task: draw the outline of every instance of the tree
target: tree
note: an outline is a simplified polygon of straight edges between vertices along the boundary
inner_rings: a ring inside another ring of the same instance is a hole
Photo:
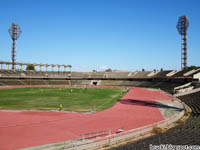
[[[190,69],[198,69],[199,67],[192,65],[193,66],[188,66],[185,68]]]
[[[110,69],[106,69],[105,72],[112,72],[112,69],[108,68]]]
[[[143,72],[146,70],[143,68],[142,71]]]
[[[92,70],[92,72],[98,72],[96,70]]]
[[[163,68],[161,68],[160,71],[163,71]]]
[[[27,71],[30,70],[35,70],[35,66],[32,64],[28,64],[30,65],[27,65],[26,69]]]

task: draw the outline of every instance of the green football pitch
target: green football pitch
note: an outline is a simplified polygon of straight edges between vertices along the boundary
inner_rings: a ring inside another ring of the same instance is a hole
[[[117,88],[75,88],[55,87],[31,87],[27,88],[5,89],[0,90],[0,109],[29,110],[59,110],[60,103],[62,106],[62,110],[67,111],[84,112],[99,111],[104,110],[108,108],[113,106],[116,102],[118,100],[127,92],[127,89]]]

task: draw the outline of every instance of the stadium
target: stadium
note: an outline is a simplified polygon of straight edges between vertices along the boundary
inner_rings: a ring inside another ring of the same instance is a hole
[[[200,111],[199,98],[199,79],[195,78],[200,72],[199,68],[195,69],[190,68],[179,71],[168,70],[170,71],[134,72],[73,72],[68,71],[64,72],[50,71],[1,70],[0,84],[1,104],[1,141],[1,149],[16,149],[30,147],[26,149],[96,149],[102,147],[137,138],[155,130],[156,130],[152,137],[143,138],[138,141],[129,143],[112,149],[128,149],[129,146],[133,149],[148,149],[150,144],[192,144],[194,145],[199,143],[199,115]],[[85,98],[93,104],[86,104],[87,108],[83,107],[85,104],[72,98],[75,96],[79,99],[85,99],[84,95],[79,95],[81,91],[91,96],[90,89],[110,89],[114,90],[114,102],[110,104],[107,100],[112,101],[106,95],[113,97],[113,95],[103,91],[106,100],[97,101],[102,97],[98,97],[92,102],[98,92],[94,90],[94,96]],[[73,96],[67,97],[72,101],[76,101],[77,104],[69,103],[65,103],[65,101],[56,100],[52,105],[48,103],[53,98],[59,97],[62,90],[68,90],[63,93],[69,93]],[[61,113],[59,111],[59,103],[63,104]],[[1,64],[8,65],[10,62],[1,62]],[[49,90],[54,94],[45,93]],[[106,102],[108,106],[102,108]],[[174,127],[168,129],[172,123]],[[49,99],[46,102],[42,99]],[[12,144],[8,143],[13,140]],[[19,102],[23,99],[23,103]]]
[[[91,71],[77,71],[73,69],[73,65],[69,64],[39,63],[20,62],[16,58],[16,44],[22,32],[19,24],[12,23],[8,31],[11,37],[12,42],[11,55],[11,61],[6,61],[0,60],[0,150],[142,150],[165,149],[200,149],[200,67],[194,66],[189,66],[187,62],[187,31],[189,23],[187,16],[180,16],[176,27],[181,37],[181,69],[162,69],[126,71],[118,69],[106,69],[99,71],[95,69]],[[34,59],[35,55],[30,57]]]

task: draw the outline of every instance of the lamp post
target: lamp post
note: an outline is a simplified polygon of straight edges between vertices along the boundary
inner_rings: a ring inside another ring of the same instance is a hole
[[[185,69],[187,66],[187,31],[189,24],[189,20],[188,22],[187,16],[180,16],[178,21],[177,26],[176,25],[178,31],[181,36],[182,41],[181,52],[181,69]]]
[[[12,43],[12,53],[11,57],[12,61],[12,70],[16,69],[15,68],[15,62],[16,58],[15,60],[16,53],[15,55],[16,50],[15,52],[16,45],[16,41],[19,37],[21,33],[21,30],[18,24],[14,23],[13,22],[11,26],[8,30],[8,31],[10,35],[13,42]]]

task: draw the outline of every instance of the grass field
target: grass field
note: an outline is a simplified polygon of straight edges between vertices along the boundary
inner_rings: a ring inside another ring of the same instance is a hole
[[[0,90],[0,109],[13,109],[18,110],[22,109],[29,110],[58,110],[60,104],[64,105],[63,106],[63,110],[67,111],[86,112],[95,111],[99,111],[104,110],[114,105],[127,91],[126,89],[116,88],[75,88],[55,87],[32,87],[28,88],[5,89]]]

